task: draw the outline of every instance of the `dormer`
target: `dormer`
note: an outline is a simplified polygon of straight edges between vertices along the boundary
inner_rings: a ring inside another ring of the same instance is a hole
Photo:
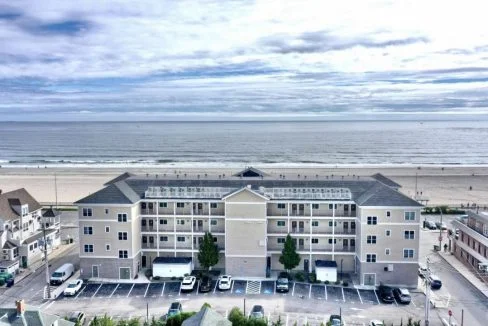
[[[29,214],[29,208],[28,204],[25,204],[21,206],[21,212],[22,216],[25,216]]]
[[[262,178],[268,175],[262,171],[259,170],[252,167],[247,167],[247,168],[233,175],[234,176],[242,178]]]

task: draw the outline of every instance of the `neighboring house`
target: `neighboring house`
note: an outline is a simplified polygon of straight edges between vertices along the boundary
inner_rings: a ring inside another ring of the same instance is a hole
[[[5,326],[11,325],[20,326],[74,326],[75,323],[66,320],[58,316],[45,313],[36,308],[32,308],[25,305],[24,300],[17,300],[16,303],[16,308],[0,308],[0,325]]]
[[[400,186],[382,175],[380,180],[370,177],[268,175],[252,167],[232,175],[151,175],[139,176],[124,174],[105,184],[104,188],[78,201],[80,240],[80,262],[84,278],[133,278],[142,269],[151,268],[155,257],[190,257],[195,267],[199,267],[197,254],[205,232],[211,232],[220,251],[219,263],[214,267],[238,277],[265,277],[268,270],[283,270],[279,258],[287,233],[294,239],[301,261],[296,270],[312,271],[316,260],[334,261],[347,273],[357,274],[360,285],[386,284],[417,287],[420,212],[422,205],[396,190]]]
[[[24,188],[13,191],[4,193],[0,192],[0,244],[2,248],[2,252],[0,256],[0,270],[11,271],[19,267],[26,267],[32,262],[41,259],[42,251],[44,244],[42,226],[42,213],[41,206]],[[48,250],[59,244],[60,239],[59,234],[59,215],[56,223],[54,223],[55,217],[49,219],[54,222],[46,228],[46,237],[48,244]]]
[[[210,308],[205,306],[199,312],[193,316],[183,321],[182,326],[232,326],[232,323],[224,317],[216,312]]]
[[[472,267],[485,281],[488,281],[488,213],[476,213],[472,211],[467,211],[467,218],[460,218],[452,222],[453,228],[460,230],[457,239],[453,238],[454,241],[452,251],[456,258],[468,266]]]

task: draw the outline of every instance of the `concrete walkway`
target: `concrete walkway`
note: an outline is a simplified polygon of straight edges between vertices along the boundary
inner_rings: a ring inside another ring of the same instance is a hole
[[[475,273],[471,269],[461,262],[453,255],[449,252],[438,251],[439,256],[442,258],[456,270],[469,282],[482,293],[488,298],[488,285],[479,279]]]

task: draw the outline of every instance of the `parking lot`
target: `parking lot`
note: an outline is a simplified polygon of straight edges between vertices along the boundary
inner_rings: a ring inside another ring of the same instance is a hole
[[[299,282],[290,282],[290,288],[288,292],[284,293],[277,293],[275,281],[233,280],[231,289],[227,291],[220,291],[217,286],[217,282],[213,279],[212,284],[212,291],[205,293],[199,293],[198,282],[192,292],[181,292],[181,283],[177,281],[173,281],[153,283],[91,283],[85,284],[75,297],[63,297],[62,295],[57,299],[74,300],[87,300],[95,298],[178,298],[178,297],[185,298],[195,296],[244,296],[255,296],[259,295],[268,296],[286,296],[301,299],[321,300],[343,304],[358,305],[378,305],[383,304],[379,299],[378,293],[374,290],[334,286],[322,284],[311,284]],[[412,293],[412,304],[419,307],[423,306],[423,301],[425,297],[422,293]],[[394,304],[398,305],[397,301]]]

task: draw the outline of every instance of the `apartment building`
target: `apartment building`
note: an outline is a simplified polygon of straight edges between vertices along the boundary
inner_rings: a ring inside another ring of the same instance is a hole
[[[484,213],[476,213],[472,211],[467,211],[467,216],[453,221],[452,223],[454,227],[459,230],[459,234],[453,239],[452,251],[456,258],[472,268],[480,274],[478,275],[488,281],[488,214]]]
[[[14,272],[20,267],[26,268],[31,262],[36,261],[42,258],[42,252],[44,244],[44,238],[42,228],[43,221],[46,222],[46,233],[47,245],[49,249],[60,244],[59,223],[59,215],[54,209],[48,209],[43,212],[40,204],[23,188],[16,190],[4,193],[0,189],[0,243],[2,250],[0,257],[0,271]]]
[[[220,250],[219,268],[236,277],[265,277],[268,270],[283,270],[279,258],[287,233],[294,239],[301,261],[298,270],[313,271],[316,260],[333,260],[347,273],[357,274],[360,283],[367,285],[387,284],[410,286],[417,286],[420,209],[422,205],[397,191],[399,185],[381,175],[370,177],[357,177],[290,175],[269,175],[252,167],[231,176],[222,175],[153,175],[137,176],[126,173],[105,184],[104,188],[78,201],[80,234],[80,259],[84,277],[117,278],[132,278],[142,269],[151,268],[154,258],[163,256],[191,258],[198,269],[197,253],[205,232],[211,232]]]

